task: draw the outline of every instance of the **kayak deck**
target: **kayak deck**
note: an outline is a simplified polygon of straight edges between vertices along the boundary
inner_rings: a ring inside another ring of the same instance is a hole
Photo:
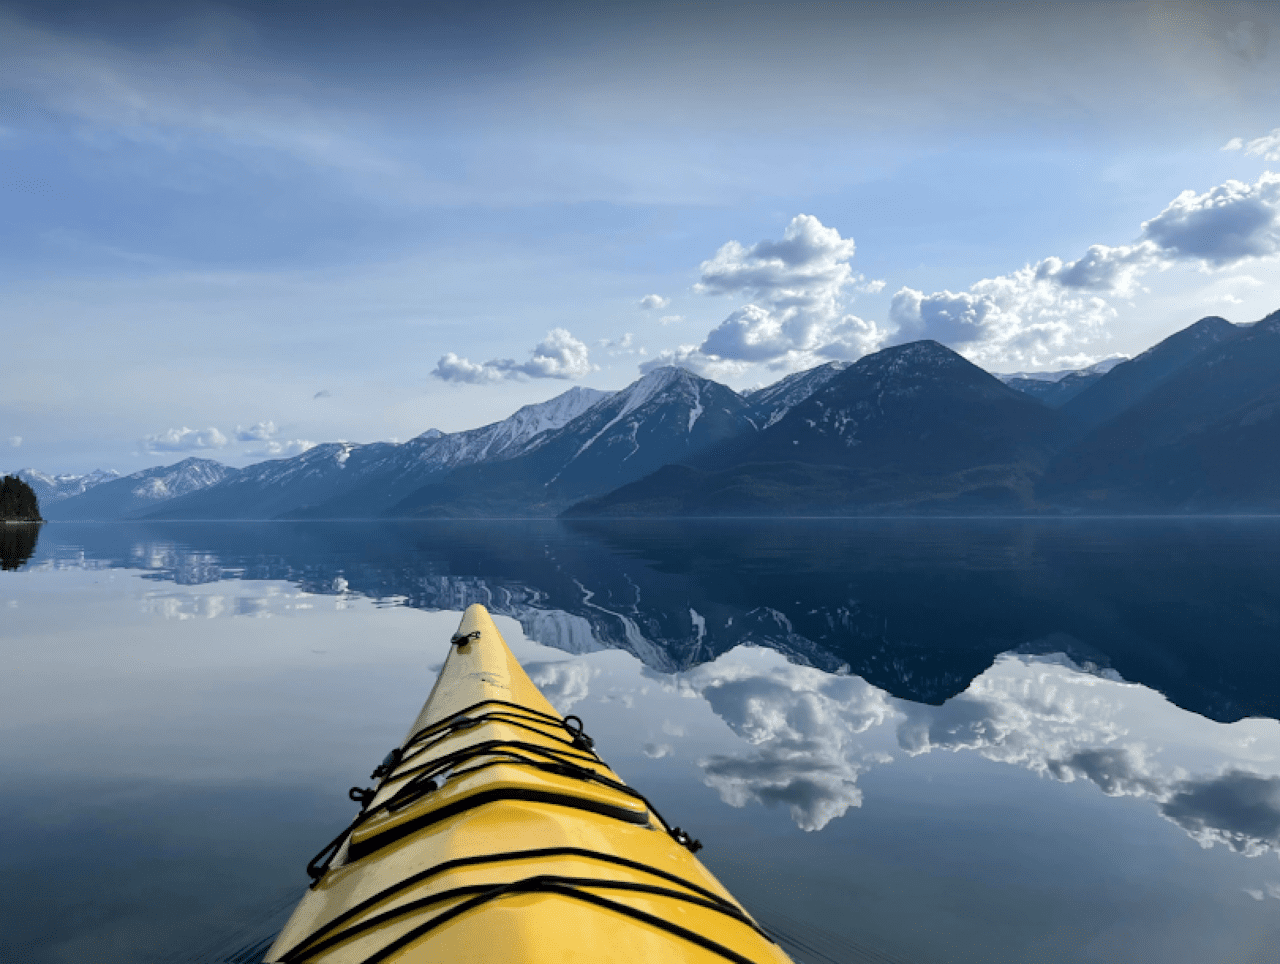
[[[484,607],[475,604],[466,610],[436,684],[404,742],[374,772],[377,789],[351,791],[363,807],[357,819],[308,866],[314,882],[264,960],[281,964],[374,964],[385,960],[415,964],[665,961],[763,963],[789,960],[692,853],[701,846],[678,828],[670,828],[645,798],[621,781],[596,754],[577,717],[561,717],[520,667]]]

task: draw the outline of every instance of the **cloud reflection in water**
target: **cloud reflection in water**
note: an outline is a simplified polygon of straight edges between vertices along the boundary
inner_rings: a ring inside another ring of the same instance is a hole
[[[1174,707],[1156,692],[1107,673],[1089,673],[1062,655],[1005,654],[958,696],[937,707],[897,699],[858,678],[785,663],[776,653],[744,647],[688,672],[669,676],[648,672],[668,689],[701,698],[750,747],[739,752],[708,755],[699,761],[705,783],[735,808],[752,803],[786,806],[798,827],[815,832],[862,803],[859,775],[896,759],[886,746],[915,758],[938,751],[969,752],[1062,782],[1089,781],[1108,796],[1150,800],[1158,811],[1206,849],[1218,843],[1249,857],[1280,850],[1280,722],[1258,718],[1222,725]]]

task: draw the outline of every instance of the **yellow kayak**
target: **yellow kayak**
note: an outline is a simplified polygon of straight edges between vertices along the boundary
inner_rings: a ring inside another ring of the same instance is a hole
[[[374,772],[378,787],[350,792],[363,807],[356,820],[307,869],[315,880],[264,959],[279,964],[373,964],[389,960],[406,964],[532,964],[669,962],[763,964],[790,960],[693,854],[700,844],[664,821],[644,797],[626,785],[597,756],[579,718],[558,714],[519,665],[483,605],[467,608],[438,680],[405,741]]]

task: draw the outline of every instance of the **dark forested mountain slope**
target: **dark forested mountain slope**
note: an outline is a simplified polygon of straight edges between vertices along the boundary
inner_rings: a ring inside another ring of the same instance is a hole
[[[772,384],[744,394],[751,408],[751,417],[759,429],[767,428],[778,421],[795,406],[809,397],[853,363],[845,361],[833,361],[789,375]]]
[[[1039,486],[1040,497],[1049,503],[1102,511],[1168,512],[1277,511],[1280,507],[1280,315],[1279,311],[1254,325],[1235,329],[1235,335],[1201,351],[1134,404],[1064,451],[1050,466]]]
[[[1140,402],[1164,381],[1206,351],[1239,335],[1242,329],[1220,317],[1209,316],[1176,333],[1134,358],[1116,366],[1096,382],[1062,405],[1062,413],[1083,432],[1093,429]]]
[[[694,514],[702,515],[888,511],[975,511],[1026,506],[1035,475],[1061,437],[1060,418],[1045,405],[1010,388],[937,342],[922,341],[887,349],[859,360],[735,453],[734,464],[721,468],[674,466],[606,496],[575,506],[571,515]]]

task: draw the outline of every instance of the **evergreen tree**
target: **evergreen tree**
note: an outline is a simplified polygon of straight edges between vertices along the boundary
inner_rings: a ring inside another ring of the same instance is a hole
[[[37,522],[43,521],[40,515],[37,494],[27,483],[17,476],[5,476],[0,483],[0,521]]]

